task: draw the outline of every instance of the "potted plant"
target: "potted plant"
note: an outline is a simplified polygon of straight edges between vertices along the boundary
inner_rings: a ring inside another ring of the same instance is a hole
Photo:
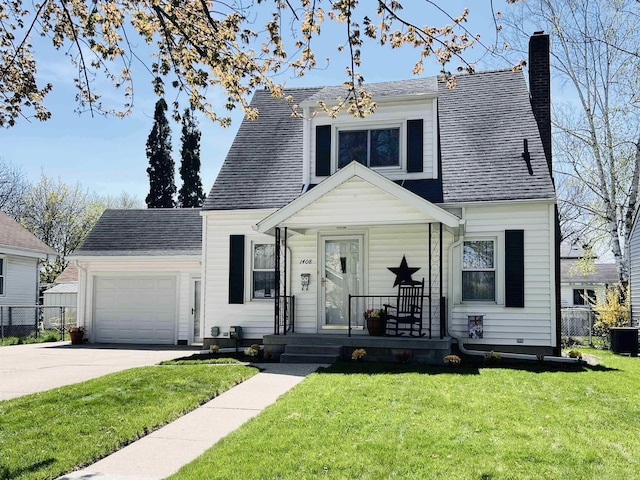
[[[79,345],[83,343],[84,338],[85,330],[83,326],[77,326],[73,327],[70,327],[68,330],[71,340],[71,345]]]
[[[383,336],[386,332],[386,313],[384,309],[367,309],[363,314],[364,317],[367,323],[367,329],[370,335],[375,336]]]

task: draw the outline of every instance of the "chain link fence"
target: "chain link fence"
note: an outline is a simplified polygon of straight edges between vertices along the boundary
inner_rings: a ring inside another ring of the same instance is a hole
[[[60,340],[64,340],[69,328],[77,325],[77,308],[66,306],[25,306],[20,305],[16,306],[0,306],[0,339],[4,339],[10,337],[33,337],[37,338],[45,330],[55,330],[59,335]]]
[[[603,314],[607,311],[597,311],[591,308],[579,307],[566,307],[561,309],[561,325],[562,345],[565,347],[580,346],[592,346],[604,348],[609,348],[609,329],[601,327],[598,323],[601,313]],[[630,325],[630,311],[619,312],[619,311],[614,314],[619,318],[620,323],[626,325]]]

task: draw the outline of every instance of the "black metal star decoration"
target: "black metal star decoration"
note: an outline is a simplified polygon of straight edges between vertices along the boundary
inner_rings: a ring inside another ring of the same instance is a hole
[[[408,267],[405,255],[404,254],[399,267],[388,267],[389,270],[396,275],[396,278],[393,287],[402,284],[413,284],[412,274],[420,270],[420,267]]]

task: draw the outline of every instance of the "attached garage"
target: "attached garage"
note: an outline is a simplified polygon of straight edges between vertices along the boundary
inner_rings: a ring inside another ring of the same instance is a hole
[[[160,276],[128,277],[106,277],[96,276],[94,288],[94,313],[95,341],[101,343],[175,344],[177,321],[176,278]]]
[[[80,247],[71,257],[78,270],[78,324],[84,327],[88,341],[98,343],[188,345],[202,343],[203,326],[199,317],[201,298],[197,295],[202,276],[201,268],[202,220],[198,209],[157,209],[138,210],[106,210]]]

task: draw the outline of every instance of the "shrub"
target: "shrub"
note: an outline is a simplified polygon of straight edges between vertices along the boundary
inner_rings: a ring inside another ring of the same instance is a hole
[[[608,343],[609,334],[612,327],[619,327],[629,325],[629,294],[628,290],[619,285],[606,288],[604,298],[600,298],[594,309],[596,313],[596,320],[594,323],[594,335],[602,337],[605,343]]]

